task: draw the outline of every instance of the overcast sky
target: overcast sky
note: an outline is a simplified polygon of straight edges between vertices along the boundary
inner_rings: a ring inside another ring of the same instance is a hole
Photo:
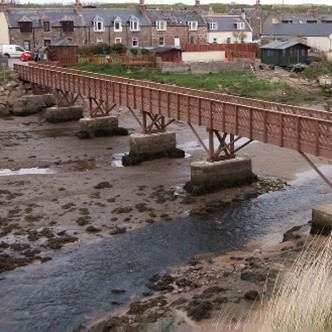
[[[302,4],[332,5],[332,3],[330,4],[330,0],[261,0],[261,4],[266,5],[270,5],[275,4],[279,5],[284,4],[286,5],[293,4],[295,5]],[[145,0],[145,4],[170,4],[177,3],[181,2],[192,6],[195,2],[195,0]],[[70,4],[75,2],[72,0],[62,0],[64,1],[56,0],[22,0],[18,1],[23,4],[24,3],[36,3],[40,4],[42,2],[43,4],[58,3]],[[93,0],[88,1],[82,0],[81,1],[83,5],[95,3],[112,3],[138,2],[140,1],[128,0],[97,0],[99,1]],[[237,4],[255,5],[256,0],[241,0],[239,1],[233,1]],[[201,4],[207,4],[215,2],[226,4],[228,4],[232,1],[222,0],[217,1],[205,0],[201,0]]]

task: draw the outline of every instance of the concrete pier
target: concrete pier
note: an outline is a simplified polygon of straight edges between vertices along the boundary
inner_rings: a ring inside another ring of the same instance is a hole
[[[312,210],[312,224],[310,232],[312,234],[330,235],[332,228],[332,204],[323,204]]]
[[[45,117],[46,121],[53,123],[63,122],[77,120],[83,117],[83,108],[80,106],[76,106],[58,107],[54,106],[54,107],[47,108],[45,111]]]
[[[197,195],[220,190],[224,188],[251,183],[258,179],[252,172],[251,158],[237,157],[236,158],[213,162],[205,161],[196,161],[191,164],[191,181],[185,185],[185,189],[192,194]]]
[[[119,135],[118,130],[119,132],[118,121],[118,117],[114,116],[104,116],[100,117],[92,118],[88,117],[79,119],[79,132],[87,137],[95,137],[106,136]],[[126,129],[124,135],[129,135]]]
[[[123,165],[125,166],[134,165],[142,162],[148,160],[158,159],[166,157],[167,158],[179,158],[184,157],[184,151],[180,150],[176,148],[176,137],[175,133],[171,132],[158,132],[160,133],[146,134],[132,134],[130,137],[130,153],[122,158]]]

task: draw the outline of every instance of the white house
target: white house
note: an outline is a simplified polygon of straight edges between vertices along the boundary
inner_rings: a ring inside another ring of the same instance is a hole
[[[280,23],[278,24],[274,24],[265,30],[262,37],[271,40],[283,40],[293,38],[300,38],[304,40],[308,46],[323,52],[330,52],[332,49],[332,24],[330,23],[300,24],[302,23],[294,24],[286,24]]]
[[[207,38],[208,43],[213,43],[218,44],[248,42],[252,42],[252,30],[250,26],[243,15],[203,15],[208,25]]]

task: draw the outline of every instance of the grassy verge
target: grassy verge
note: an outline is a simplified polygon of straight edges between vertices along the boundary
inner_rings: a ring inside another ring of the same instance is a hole
[[[253,73],[249,72],[227,71],[220,73],[201,74],[197,75],[193,74],[183,74],[161,73],[151,68],[134,67],[129,70],[124,66],[120,64],[105,64],[101,65],[87,64],[76,67],[76,69],[92,72],[95,72],[141,80],[147,80],[160,83],[171,84],[179,86],[210,91],[214,91],[251,98],[255,98],[268,101],[279,102],[296,105],[300,105],[306,103],[323,102],[324,96],[318,93],[309,93],[302,88],[294,88],[287,84],[279,82],[273,82],[256,77]]]

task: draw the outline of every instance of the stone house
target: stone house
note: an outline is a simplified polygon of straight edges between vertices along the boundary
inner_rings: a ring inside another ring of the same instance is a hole
[[[252,30],[252,39],[253,41],[261,39],[260,38],[261,33],[262,35],[264,23],[266,18],[266,14],[264,12],[260,3],[260,0],[256,0],[256,5],[252,8],[244,8],[232,7],[229,12],[228,14],[231,15],[241,16],[245,18],[250,26]]]
[[[133,47],[147,47],[151,46],[151,40],[150,23],[146,15],[144,15],[140,9],[116,9],[94,8],[82,8],[81,13],[85,23],[83,28],[85,37],[84,42],[86,45],[90,44],[103,43],[114,44],[121,43],[130,48]]]
[[[84,22],[75,8],[51,9],[15,8],[7,8],[2,14],[2,18],[1,23],[5,23],[8,27],[3,29],[9,35],[2,38],[7,39],[9,44],[17,44],[22,46],[27,50],[33,50],[40,47],[49,45],[53,40],[66,38],[76,44],[81,44]]]
[[[19,44],[29,51],[40,47],[49,45],[53,41],[65,38],[78,45],[96,44],[101,42],[110,44],[121,43],[129,47],[153,47],[171,45],[179,46],[188,43],[206,43],[207,33],[207,27],[204,19],[200,14],[200,4],[198,0],[193,10],[168,11],[153,9],[148,9],[142,0],[137,7],[132,9],[98,8],[92,6],[82,7],[80,0],[76,0],[75,7],[71,8],[12,8],[8,6],[0,6],[0,22],[4,28],[0,34],[0,44]]]
[[[180,47],[180,46],[188,43],[193,44],[197,44],[206,43],[207,39],[207,25],[202,15],[200,15],[199,1],[196,0],[196,6],[195,10],[167,10],[149,9],[145,11],[151,23],[151,47],[174,46]]]

